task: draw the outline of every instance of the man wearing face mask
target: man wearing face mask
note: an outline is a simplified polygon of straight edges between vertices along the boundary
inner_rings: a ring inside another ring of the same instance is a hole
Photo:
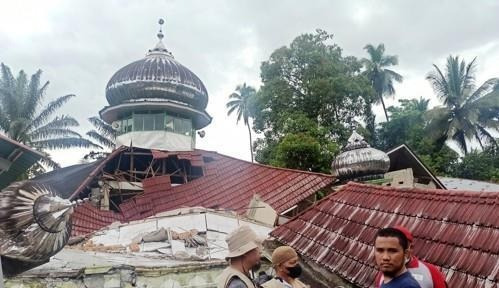
[[[272,264],[276,274],[275,278],[263,284],[262,287],[267,288],[305,288],[309,287],[299,280],[298,278],[301,274],[302,270],[299,264],[299,258],[296,252],[292,247],[288,246],[282,246],[275,249],[272,255]]]
[[[250,271],[257,271],[260,266],[260,262],[262,245],[262,241],[250,227],[246,226],[240,226],[228,235],[226,239],[228,246],[229,253],[226,258],[229,262],[229,266],[217,278],[217,288],[255,288],[255,285],[250,276]]]

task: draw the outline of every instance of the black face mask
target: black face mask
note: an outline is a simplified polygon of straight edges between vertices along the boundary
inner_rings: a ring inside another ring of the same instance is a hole
[[[288,272],[289,277],[294,278],[292,279],[297,278],[301,275],[302,271],[302,269],[300,265],[298,264],[292,267],[286,267],[286,268]]]
[[[260,270],[261,266],[261,262],[259,261],[258,263],[254,265],[251,269],[253,272],[258,272]]]

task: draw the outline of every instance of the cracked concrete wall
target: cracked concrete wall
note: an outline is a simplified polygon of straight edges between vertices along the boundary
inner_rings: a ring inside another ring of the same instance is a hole
[[[69,277],[66,275],[38,275],[37,277],[29,276],[20,276],[8,279],[5,284],[5,288],[53,288],[57,287],[64,288],[96,288],[100,287],[109,288],[133,288],[131,287],[144,288],[156,287],[165,288],[181,288],[185,287],[200,288],[216,287],[215,279],[225,267],[225,265],[215,265],[217,266],[197,267],[155,268],[113,267],[100,267],[88,268]]]

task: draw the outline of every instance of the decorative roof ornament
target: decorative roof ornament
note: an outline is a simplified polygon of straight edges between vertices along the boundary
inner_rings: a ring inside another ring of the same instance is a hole
[[[349,138],[347,143],[343,149],[343,152],[357,149],[366,148],[370,147],[370,146],[361,135],[360,135],[355,130]]]
[[[166,49],[166,47],[163,42],[164,35],[162,30],[162,26],[165,22],[161,17],[158,22],[159,26],[159,31],[157,34],[158,40],[159,40],[155,47],[152,49],[148,50],[147,56],[159,54],[165,54],[173,58],[173,56],[171,52]]]
[[[157,36],[160,41],[162,40],[164,36],[162,32],[162,25],[164,24],[164,20],[160,18],[158,22],[160,26],[160,29],[157,35]]]
[[[390,166],[390,160],[387,154],[370,146],[361,135],[354,131],[349,138],[347,143],[340,154],[336,157],[332,163],[332,175],[342,180],[352,180],[356,179],[361,180],[366,180],[380,178],[387,172]]]

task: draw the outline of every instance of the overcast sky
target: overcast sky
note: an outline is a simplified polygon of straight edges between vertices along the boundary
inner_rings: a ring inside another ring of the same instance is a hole
[[[228,96],[238,84],[245,82],[259,87],[259,69],[261,62],[267,59],[273,50],[289,43],[298,35],[320,28],[334,34],[334,41],[344,49],[344,54],[365,57],[364,45],[384,43],[388,54],[399,55],[399,66],[395,68],[405,79],[403,83],[396,86],[397,94],[390,104],[401,98],[423,97],[432,99],[431,105],[440,104],[425,78],[434,63],[442,67],[448,54],[458,54],[470,62],[474,55],[478,57],[477,80],[482,81],[492,77],[499,77],[499,1],[396,1],[254,1],[129,1],[125,0],[107,1],[0,1],[0,61],[11,67],[16,74],[22,68],[30,75],[39,68],[44,71],[43,79],[51,82],[47,96],[47,101],[59,96],[72,93],[78,95],[59,112],[77,117],[81,125],[78,131],[83,134],[92,127],[86,119],[94,115],[107,104],[105,97],[105,85],[115,71],[131,62],[142,58],[157,42],[158,18],[165,18],[166,22],[164,42],[175,58],[198,75],[207,87],[210,98],[207,111],[213,118],[212,124],[206,128],[206,137],[198,140],[198,148],[212,150],[246,160],[250,159],[247,131],[241,122],[237,127],[233,117],[227,118],[225,106]],[[85,151],[79,150],[52,152],[55,159],[65,166],[77,163]],[[381,109],[377,107],[378,120],[382,117]]]

